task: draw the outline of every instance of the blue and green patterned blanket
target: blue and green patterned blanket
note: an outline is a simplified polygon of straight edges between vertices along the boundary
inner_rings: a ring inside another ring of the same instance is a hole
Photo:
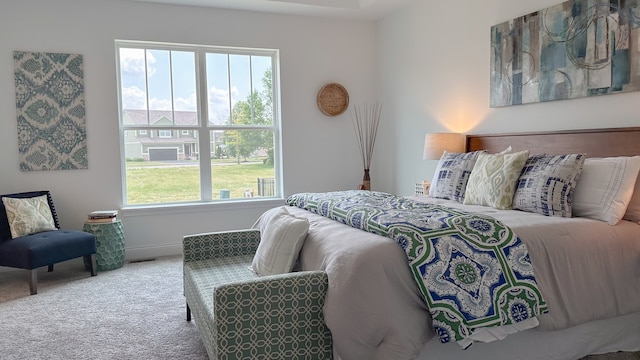
[[[417,202],[410,199],[379,192],[351,190],[338,192],[294,194],[287,199],[287,203],[365,231],[388,237],[396,241],[405,250],[412,273],[432,315],[434,328],[441,342],[457,341],[467,347],[472,343],[467,338],[481,329],[492,327],[517,324],[547,312],[547,306],[537,285],[526,246],[510,228],[490,217],[432,204]]]

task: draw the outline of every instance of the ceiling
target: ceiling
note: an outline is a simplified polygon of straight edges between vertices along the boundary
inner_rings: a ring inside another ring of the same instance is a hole
[[[317,16],[356,19],[374,20],[381,18],[399,8],[415,0],[129,0],[133,1],[159,3],[179,5],[198,6],[238,10],[268,12],[283,14]]]

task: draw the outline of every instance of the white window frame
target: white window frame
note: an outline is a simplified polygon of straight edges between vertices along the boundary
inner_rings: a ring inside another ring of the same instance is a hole
[[[172,138],[172,130],[164,129],[158,129],[158,137],[164,139],[168,139]],[[168,131],[168,136],[167,134]]]
[[[184,44],[121,40],[115,40],[116,53],[117,87],[119,103],[119,120],[123,201],[125,207],[169,207],[171,203],[143,204],[126,204],[127,196],[125,143],[125,130],[146,131],[150,126],[140,126],[124,125],[121,100],[120,59],[120,48],[128,48],[162,50],[194,51],[196,59],[196,81],[198,104],[198,126],[186,128],[178,126],[163,127],[152,127],[152,130],[160,130],[168,128],[172,130],[192,131],[194,136],[198,141],[200,157],[200,188],[201,200],[192,204],[200,206],[204,202],[220,203],[230,201],[241,201],[252,202],[262,200],[255,197],[237,199],[213,200],[210,158],[201,154],[211,154],[210,132],[214,130],[236,130],[269,129],[273,131],[274,145],[274,175],[276,183],[274,198],[281,199],[283,191],[282,152],[280,100],[279,65],[279,50],[274,49],[247,48]],[[208,118],[206,68],[206,54],[210,52],[245,55],[268,56],[272,59],[273,122],[271,126],[260,125],[250,126],[209,125]],[[178,203],[181,207],[189,203]]]

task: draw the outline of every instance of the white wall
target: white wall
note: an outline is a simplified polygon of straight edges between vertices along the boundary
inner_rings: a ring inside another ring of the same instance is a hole
[[[385,149],[395,142],[396,150],[388,162],[389,170],[397,172],[395,183],[390,191],[400,194],[412,194],[414,183],[431,178],[437,161],[422,161],[422,150],[425,133],[451,131],[474,133],[496,133],[530,131],[633,126],[640,125],[637,104],[640,100],[640,92],[489,109],[490,27],[494,25],[558,3],[558,0],[461,0],[454,3],[416,0],[407,8],[383,20],[378,27],[378,50],[382,98],[395,125],[395,139],[386,141]]]
[[[375,100],[376,62],[375,23],[219,10],[215,9],[127,2],[114,0],[21,0],[1,2],[0,10],[0,194],[38,189],[51,189],[64,227],[80,229],[88,211],[103,209],[120,209],[123,204],[119,148],[114,39],[140,40],[280,49],[285,195],[303,191],[322,191],[354,188],[362,178],[362,168],[349,113],[333,118],[322,115],[316,106],[316,92],[327,82],[340,82],[350,91],[351,103]],[[78,53],[84,55],[85,89],[89,170],[20,172],[18,162],[16,114],[13,74],[13,54],[15,50],[26,51]],[[236,203],[183,208],[157,209],[150,211],[123,211],[128,259],[180,253],[180,239],[184,234],[249,227],[264,210],[284,203],[280,200],[252,204]]]
[[[456,3],[416,0],[405,8],[377,23],[289,16],[108,0],[23,0],[1,3],[0,11],[0,193],[44,189],[52,190],[65,228],[80,228],[88,211],[122,207],[121,174],[119,157],[114,49],[114,39],[142,40],[237,46],[277,48],[281,50],[281,70],[285,195],[303,191],[321,191],[354,188],[362,178],[362,168],[349,113],[330,119],[316,109],[316,92],[327,82],[340,82],[350,91],[351,104],[380,99],[383,104],[383,115],[372,166],[373,189],[411,195],[415,182],[431,178],[436,162],[421,160],[424,133],[450,130],[473,133],[486,133],[633,126],[640,125],[633,103],[640,100],[639,92],[590,98],[489,109],[490,26],[556,4],[558,0],[462,0]],[[12,53],[16,50],[79,53],[84,54],[89,170],[33,172],[20,172],[18,168],[17,137]],[[127,257],[134,258],[179,253],[180,238],[183,234],[248,227],[265,209],[282,204],[281,200],[248,204],[236,203],[186,208],[159,209],[141,212],[127,211],[123,214],[127,244]]]

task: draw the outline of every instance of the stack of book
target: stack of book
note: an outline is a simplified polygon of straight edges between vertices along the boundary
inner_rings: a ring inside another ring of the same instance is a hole
[[[87,222],[90,223],[108,223],[117,221],[116,217],[119,211],[115,210],[106,210],[104,211],[92,211],[94,212],[89,213]]]

